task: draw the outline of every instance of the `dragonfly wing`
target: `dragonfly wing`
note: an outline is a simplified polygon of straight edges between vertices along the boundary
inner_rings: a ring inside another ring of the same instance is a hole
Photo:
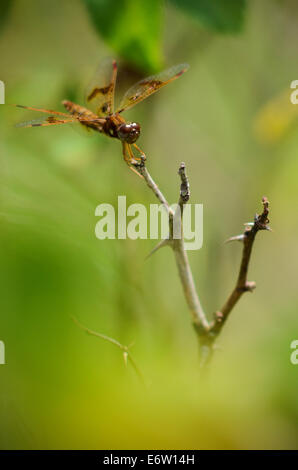
[[[31,107],[22,105],[11,105],[13,106],[24,109],[31,110],[43,113],[49,114],[53,114],[58,116],[62,116],[70,118],[71,116],[68,114],[64,112],[55,111],[42,108]]]
[[[116,61],[111,58],[107,58],[102,62],[97,70],[95,75],[88,88],[86,94],[86,105],[99,116],[104,117],[114,113],[114,96],[117,71],[117,66]]]
[[[77,122],[79,122],[76,118],[62,119],[58,118],[54,116],[48,116],[50,117],[34,120],[28,121],[16,124],[16,127],[35,127],[46,126],[62,124]]]
[[[189,68],[188,64],[180,64],[170,68],[156,75],[151,76],[144,79],[140,81],[134,85],[127,91],[122,99],[119,107],[117,111],[119,114],[125,110],[130,108],[154,93],[167,84],[176,79],[184,73]]]

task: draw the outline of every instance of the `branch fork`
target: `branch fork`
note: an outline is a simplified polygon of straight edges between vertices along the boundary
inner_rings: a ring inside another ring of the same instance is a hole
[[[230,238],[226,242],[239,241],[243,244],[242,257],[238,276],[236,284],[230,295],[220,310],[214,313],[212,321],[208,321],[207,317],[202,307],[195,285],[186,250],[185,251],[182,229],[182,220],[184,204],[188,203],[190,196],[190,186],[186,171],[185,163],[181,163],[178,172],[180,179],[180,189],[178,205],[175,212],[172,210],[165,197],[152,178],[145,165],[145,161],[143,160],[135,166],[136,171],[141,175],[148,186],[153,192],[167,211],[169,216],[169,238],[158,243],[148,256],[150,256],[161,248],[166,246],[170,246],[174,253],[181,283],[183,288],[184,294],[191,316],[193,325],[199,340],[200,353],[200,361],[201,365],[205,365],[209,361],[216,346],[215,341],[220,333],[230,313],[242,295],[246,292],[252,292],[256,287],[256,282],[247,280],[248,269],[254,242],[257,232],[263,230],[270,230],[268,217],[269,213],[269,200],[265,197],[262,198],[263,210],[260,215],[256,214],[253,222],[246,223],[244,233]],[[180,225],[181,234],[180,238],[173,238],[173,225],[177,220]]]

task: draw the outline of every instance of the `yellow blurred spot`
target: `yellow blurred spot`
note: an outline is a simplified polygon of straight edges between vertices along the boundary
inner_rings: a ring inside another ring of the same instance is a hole
[[[275,144],[283,138],[292,126],[298,114],[298,104],[293,104],[290,99],[292,91],[290,88],[273,98],[260,109],[255,118],[253,125],[253,131],[257,139],[261,142],[267,144]]]

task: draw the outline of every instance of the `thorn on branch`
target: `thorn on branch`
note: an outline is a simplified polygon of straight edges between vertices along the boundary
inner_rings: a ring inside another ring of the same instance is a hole
[[[234,241],[243,241],[245,236],[244,234],[242,234],[235,236],[231,237],[224,242],[224,243],[228,243]]]
[[[237,287],[237,291],[240,292],[253,292],[253,291],[256,287],[256,283],[253,281],[246,281],[245,285],[243,286]]]
[[[247,227],[252,227],[254,224],[254,222],[250,222],[242,224]]]
[[[152,249],[146,257],[145,259],[147,260],[150,257],[160,249],[171,244],[171,241],[168,239],[163,239]]]

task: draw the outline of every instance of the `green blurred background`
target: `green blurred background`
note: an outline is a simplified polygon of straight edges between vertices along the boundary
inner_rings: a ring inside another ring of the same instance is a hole
[[[118,93],[141,77],[180,62],[188,62],[191,68],[183,77],[125,114],[142,124],[141,147],[148,156],[148,168],[172,204],[177,201],[179,186],[177,171],[180,161],[186,161],[191,185],[191,202],[204,203],[204,244],[202,250],[188,253],[202,304],[210,315],[220,307],[234,285],[242,250],[239,244],[223,245],[224,240],[243,231],[243,225],[261,209],[261,196],[267,195],[271,203],[271,225],[274,231],[258,234],[248,279],[257,281],[256,291],[243,297],[228,321],[219,340],[220,348],[204,381],[199,379],[197,343],[170,250],[163,250],[145,262],[145,257],[155,244],[154,240],[96,240],[94,207],[103,202],[116,205],[118,195],[127,195],[127,203],[156,203],[153,194],[122,162],[120,144],[97,134],[89,140],[65,125],[49,128],[15,129],[15,123],[39,117],[34,113],[0,105],[1,208],[0,253],[0,339],[6,343],[6,365],[0,366],[0,448],[91,448],[102,449],[149,448],[185,449],[298,448],[298,366],[290,363],[290,341],[298,339],[297,284],[297,215],[298,135],[297,108],[290,103],[290,83],[297,78],[298,8],[297,1],[215,1],[213,11],[205,1],[120,1],[115,9],[115,2],[70,0],[57,1],[17,0],[2,2],[0,14],[0,79],[6,83],[6,102],[62,110],[61,99],[80,100],[87,82],[101,59],[110,54],[118,59],[120,66]],[[132,351],[148,385],[143,387],[131,367],[125,368],[120,350],[84,332],[69,317],[74,316],[84,325],[127,344],[135,342]]]

